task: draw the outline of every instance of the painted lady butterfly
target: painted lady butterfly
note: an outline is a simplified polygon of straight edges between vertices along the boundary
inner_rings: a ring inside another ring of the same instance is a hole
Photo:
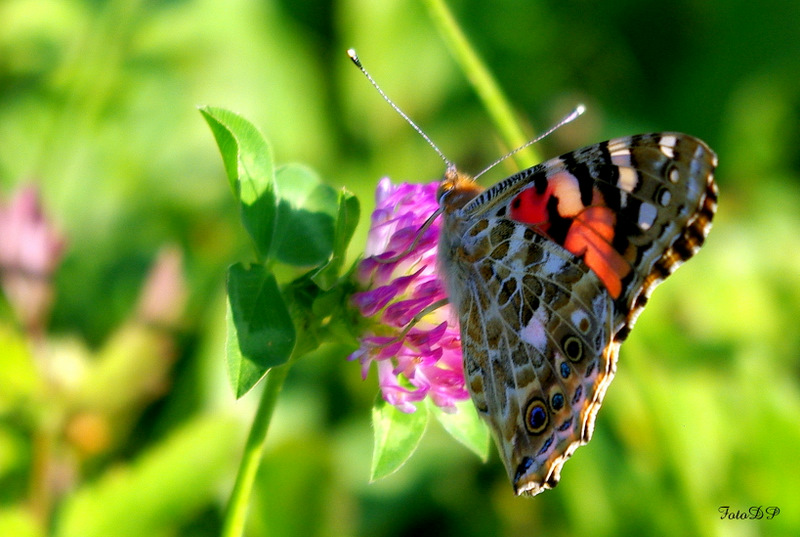
[[[513,175],[485,191],[451,167],[437,193],[445,217],[439,244],[439,262],[446,276],[449,298],[458,313],[468,388],[480,415],[489,423],[516,494],[534,495],[558,484],[561,467],[574,451],[591,439],[595,417],[614,374],[618,350],[655,287],[702,247],[717,205],[717,188],[712,178],[717,156],[700,140],[680,133],[662,133],[619,138],[580,149]]]
[[[446,279],[449,300],[458,314],[467,385],[476,408],[491,428],[516,494],[535,495],[558,484],[563,464],[579,446],[590,441],[597,412],[615,372],[618,351],[655,287],[700,249],[709,231],[717,203],[717,188],[712,177],[718,158],[700,139],[677,133],[657,133],[614,139],[571,152],[508,177],[486,190],[450,165],[436,195],[444,218],[438,253],[440,268]],[[389,104],[444,157],[432,141],[384,94],[351,50],[347,53]]]

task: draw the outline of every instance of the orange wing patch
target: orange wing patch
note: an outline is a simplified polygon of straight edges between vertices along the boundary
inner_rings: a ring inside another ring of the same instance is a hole
[[[622,289],[621,280],[632,270],[631,266],[612,245],[615,231],[616,217],[612,210],[605,205],[602,195],[597,189],[593,189],[592,204],[586,208],[581,201],[580,192],[577,178],[567,172],[560,172],[548,177],[547,187],[540,194],[534,186],[521,191],[511,202],[509,216],[514,220],[528,225],[540,233],[552,238],[551,231],[552,220],[557,216],[563,219],[571,220],[563,245],[568,251],[582,258],[589,268],[598,276],[613,298],[618,298]],[[553,197],[557,203],[554,205],[550,202]]]
[[[563,246],[572,253],[583,258],[585,263],[598,276],[614,299],[618,298],[622,289],[621,281],[631,270],[631,266],[611,245],[614,235],[615,214],[607,206],[590,206],[574,217]]]

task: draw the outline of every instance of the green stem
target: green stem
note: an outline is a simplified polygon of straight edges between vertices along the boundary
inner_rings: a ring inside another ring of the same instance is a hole
[[[529,140],[516,119],[512,108],[493,76],[472,47],[447,6],[444,0],[422,0],[429,10],[434,23],[457,61],[477,93],[504,141],[510,150],[520,147]],[[519,166],[527,168],[541,161],[533,148],[528,148],[513,156]]]
[[[265,385],[246,444],[225,516],[221,537],[239,537],[243,535],[249,501],[257,471],[261,460],[264,444],[277,399],[292,364],[291,358],[286,364],[273,368],[268,372]]]

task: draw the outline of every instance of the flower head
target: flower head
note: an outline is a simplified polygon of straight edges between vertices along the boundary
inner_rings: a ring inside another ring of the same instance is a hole
[[[24,325],[33,328],[41,328],[53,302],[53,291],[50,279],[61,261],[66,241],[43,212],[37,188],[28,185],[20,190],[8,204],[0,200],[0,283],[10,302],[17,311]]]
[[[358,359],[362,366],[362,376],[366,377],[372,362],[376,364],[381,391],[385,400],[405,412],[416,411],[416,403],[429,396],[436,405],[448,411],[455,410],[455,403],[468,398],[463,371],[459,329],[449,305],[434,306],[447,298],[444,286],[436,271],[436,249],[440,228],[439,217],[426,229],[425,222],[438,208],[435,195],[438,184],[415,185],[411,184],[392,185],[387,178],[379,183],[376,193],[376,208],[373,213],[366,251],[368,257],[359,264],[356,277],[363,290],[354,294],[351,300],[363,316],[373,322],[367,334],[362,337],[360,348],[350,356],[351,360]]]

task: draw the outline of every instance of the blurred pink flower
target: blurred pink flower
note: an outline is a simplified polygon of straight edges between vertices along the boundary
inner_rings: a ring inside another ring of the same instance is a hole
[[[438,183],[393,185],[387,178],[379,183],[376,193],[376,208],[373,214],[366,249],[367,258],[358,265],[356,278],[363,291],[354,294],[351,301],[372,324],[361,340],[360,348],[350,356],[351,360],[358,359],[362,366],[362,376],[366,377],[372,362],[376,363],[380,388],[384,399],[405,413],[415,412],[417,403],[428,395],[436,405],[448,411],[455,411],[455,403],[468,399],[463,372],[459,328],[448,304],[424,314],[412,328],[404,332],[411,321],[437,302],[446,299],[444,284],[437,274],[436,250],[440,229],[440,218],[422,232],[425,221],[439,208],[435,196]]]
[[[183,264],[183,254],[177,246],[164,246],[160,251],[149,272],[140,294],[137,309],[137,317],[145,323],[171,329],[178,326],[184,313],[188,293]]]
[[[24,325],[30,329],[38,329],[42,327],[51,307],[53,296],[51,277],[61,260],[66,241],[56,230],[50,221],[43,216],[37,188],[33,186],[28,186],[21,189],[7,205],[0,200],[0,282],[9,301],[17,312]]]

